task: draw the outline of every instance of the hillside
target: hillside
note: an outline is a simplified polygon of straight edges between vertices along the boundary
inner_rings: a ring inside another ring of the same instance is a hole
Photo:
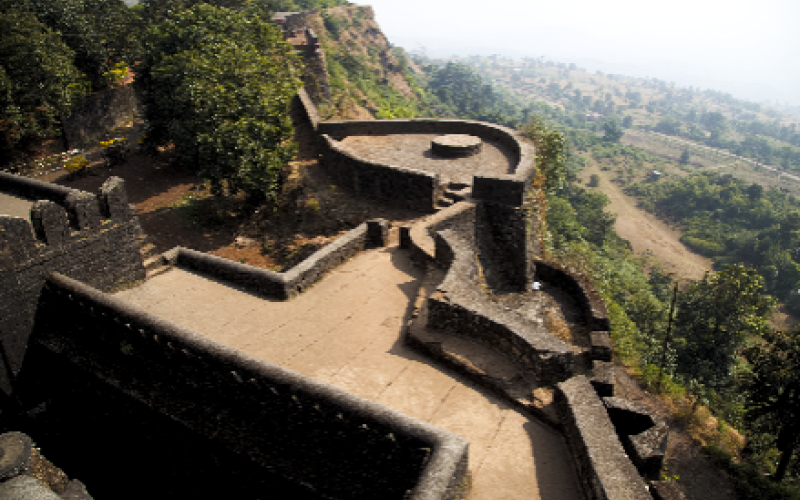
[[[412,71],[403,53],[393,48],[377,24],[372,7],[357,5],[342,5],[309,15],[309,24],[320,35],[320,44],[325,54],[332,95],[330,102],[321,104],[320,111],[322,119],[354,119],[395,118],[417,116],[426,109],[414,86]]]
[[[448,59],[469,66],[498,87],[506,89],[522,108],[532,108],[558,115],[559,121],[571,127],[599,131],[606,120],[617,120],[627,132],[622,142],[637,146],[652,155],[677,162],[683,150],[688,150],[693,157],[684,170],[711,169],[726,173],[769,187],[781,187],[800,195],[800,181],[794,174],[800,172],[800,120],[785,112],[756,103],[737,99],[723,92],[680,87],[662,80],[635,78],[599,72],[590,73],[575,66],[541,59],[512,60],[495,57],[472,57]]]

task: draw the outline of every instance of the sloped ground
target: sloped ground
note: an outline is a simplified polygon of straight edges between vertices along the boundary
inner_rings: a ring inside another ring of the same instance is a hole
[[[702,279],[706,271],[712,269],[712,260],[691,252],[680,240],[680,231],[670,227],[659,219],[636,206],[636,201],[623,193],[619,186],[613,183],[610,172],[603,171],[593,162],[580,174],[585,181],[593,174],[599,175],[601,180],[598,189],[607,195],[611,202],[606,210],[617,214],[615,229],[619,235],[630,242],[635,253],[640,256],[651,257],[664,267],[665,271],[675,274],[678,278],[695,280]]]

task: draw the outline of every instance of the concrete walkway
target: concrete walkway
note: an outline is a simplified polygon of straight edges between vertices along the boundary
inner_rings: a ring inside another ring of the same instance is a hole
[[[519,413],[504,402],[407,348],[400,339],[401,328],[420,287],[421,273],[411,265],[404,251],[392,247],[363,252],[338,268],[297,298],[287,302],[265,300],[220,282],[177,268],[152,278],[137,288],[121,292],[117,296],[174,322],[244,352],[328,383],[465,437],[470,443],[469,469],[473,477],[469,500],[578,500],[582,498],[565,441],[559,434]]]
[[[30,221],[30,210],[34,202],[25,198],[20,197],[5,193],[0,193],[0,215],[9,215],[15,217],[20,217]]]

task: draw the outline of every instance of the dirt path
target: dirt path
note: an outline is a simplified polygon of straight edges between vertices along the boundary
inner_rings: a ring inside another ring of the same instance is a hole
[[[588,188],[601,190],[610,198],[610,204],[606,210],[617,214],[616,229],[619,235],[630,242],[636,255],[651,257],[660,264],[666,272],[673,273],[680,278],[696,280],[702,279],[706,271],[712,269],[712,261],[690,251],[680,240],[681,233],[647,212],[637,207],[635,199],[624,194],[619,186],[611,181],[613,174],[609,171],[602,171],[597,163],[591,162],[580,175],[585,183],[592,174],[598,174],[601,178],[599,188]]]

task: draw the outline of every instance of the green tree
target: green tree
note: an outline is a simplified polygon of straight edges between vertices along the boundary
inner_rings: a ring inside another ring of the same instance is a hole
[[[753,269],[738,265],[729,265],[710,278],[695,283],[679,297],[674,327],[676,342],[678,370],[703,386],[717,391],[724,388],[731,382],[740,349],[747,338],[762,335],[768,330],[766,317],[775,306],[774,300],[765,294],[764,279]]]
[[[604,122],[603,127],[604,133],[603,140],[610,142],[619,142],[623,135],[624,135],[624,131],[617,119],[609,119]]]
[[[688,164],[690,160],[690,154],[688,150],[689,149],[684,149],[680,157],[679,163],[682,165],[688,165]]]
[[[566,139],[561,132],[548,126],[541,117],[534,115],[520,129],[524,137],[532,141],[535,147],[538,170],[538,174],[544,176],[543,186],[546,191],[551,191],[561,188],[564,184],[566,172],[565,156],[566,152]]]
[[[781,455],[774,478],[778,483],[783,480],[800,442],[800,332],[785,333],[780,331],[769,331],[764,336],[764,343],[758,343],[744,351],[744,356],[751,365],[751,374],[745,385],[748,395],[746,419],[754,429],[764,434],[772,436]]]
[[[622,126],[625,128],[631,128],[633,125],[633,117],[630,115],[626,115],[623,119]]]
[[[145,56],[138,69],[140,73],[137,84],[148,125],[145,146],[152,152],[159,146],[174,143],[178,161],[212,182],[213,192],[220,195],[225,187],[231,194],[243,190],[251,199],[275,201],[280,188],[280,172],[297,150],[292,140],[293,130],[288,108],[300,85],[296,60],[276,27],[258,18],[224,8],[198,5],[190,9],[174,14],[165,22],[152,28],[147,36]]]
[[[82,92],[78,84],[80,75],[72,62],[74,53],[62,42],[60,37],[37,20],[32,14],[14,9],[1,9],[0,14],[0,130],[2,157],[7,161],[12,161],[15,148],[24,146],[28,143],[53,134],[58,130],[60,115],[67,113],[72,106],[75,96]]]
[[[143,28],[135,10],[129,9],[122,0],[19,0],[16,4],[18,9],[33,13],[38,20],[60,34],[65,44],[74,51],[74,65],[88,77],[94,89],[102,88],[108,83],[103,76],[109,69],[109,63],[125,60],[132,63],[139,57],[140,51],[139,35]]]

